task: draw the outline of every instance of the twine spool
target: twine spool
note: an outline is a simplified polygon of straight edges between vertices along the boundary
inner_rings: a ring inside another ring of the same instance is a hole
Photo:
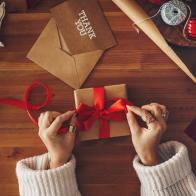
[[[196,17],[191,17],[192,12],[190,6],[186,4],[179,0],[171,0],[171,1],[164,3],[154,15],[150,17],[148,17],[142,20],[132,24],[132,25],[138,33],[140,32],[139,28],[137,26],[142,23],[157,16],[160,12],[162,18],[165,23],[172,26],[176,26],[180,24],[186,20],[186,24],[185,24],[182,32],[185,39],[193,43],[196,43]],[[189,10],[189,15],[188,13]],[[186,19],[187,17],[187,21]]]
[[[161,16],[163,21],[167,24],[172,26],[176,26],[180,24],[185,21],[186,18],[188,14],[187,6],[181,1],[177,0],[173,0],[163,4],[161,7]]]
[[[171,1],[164,3],[154,15],[150,17],[148,17],[142,20],[135,23],[133,23],[133,26],[139,34],[139,29],[135,26],[137,26],[142,23],[157,16],[160,12],[161,13],[161,17],[164,22],[169,25],[176,26],[184,22],[187,17],[188,13],[187,5],[182,2],[183,1],[177,0],[171,0]]]

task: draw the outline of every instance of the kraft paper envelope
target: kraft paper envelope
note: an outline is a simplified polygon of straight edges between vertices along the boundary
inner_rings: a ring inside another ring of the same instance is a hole
[[[86,79],[88,75],[92,70],[94,66],[103,53],[103,50],[99,50],[72,56],[66,52],[66,47],[65,43],[60,43],[61,39],[54,19],[51,19],[32,48],[28,54],[27,57],[42,67],[49,72],[69,85],[75,89],[78,89]],[[63,47],[65,48],[60,48]]]
[[[173,50],[168,44],[154,23],[151,19],[147,20],[144,19],[148,18],[150,18],[149,17],[138,3],[134,0],[112,0],[134,23],[139,24],[137,25],[156,45],[172,60],[196,83],[196,79],[192,73],[191,73],[187,67]]]
[[[89,1],[87,0],[68,0],[63,3],[52,9],[52,14],[55,19],[51,18],[49,22],[30,51],[27,56],[28,58],[42,67],[49,72],[69,85],[75,89],[79,89],[90,73],[105,50],[115,45],[116,42],[100,8],[96,0]],[[80,22],[80,28],[77,27],[78,19],[78,11],[84,15],[80,15],[84,22],[88,21],[86,25],[92,24],[91,29],[87,33],[94,31],[95,35],[92,39],[89,34],[81,36],[79,31],[82,25]],[[93,13],[97,14],[96,17],[93,17]],[[70,47],[73,45],[75,47]],[[66,14],[69,13],[69,16]],[[107,35],[106,37],[103,35]],[[80,47],[78,51],[79,45]]]

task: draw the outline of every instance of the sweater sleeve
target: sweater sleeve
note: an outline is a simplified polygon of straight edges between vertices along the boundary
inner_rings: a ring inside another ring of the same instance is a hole
[[[159,155],[163,161],[161,164],[154,166],[144,166],[140,161],[138,156],[135,157],[133,161],[133,165],[137,173],[141,183],[141,196],[196,196],[196,178],[192,171],[187,149],[185,145],[175,141],[171,141],[160,145],[159,148]]]
[[[76,180],[75,169],[76,162],[74,156],[72,156],[71,160],[67,163],[60,167],[53,169],[47,169],[49,162],[48,153],[41,155],[24,159],[18,162],[16,166],[16,172],[19,184],[19,191],[21,196],[76,196],[80,196],[80,192],[78,190],[77,184]]]

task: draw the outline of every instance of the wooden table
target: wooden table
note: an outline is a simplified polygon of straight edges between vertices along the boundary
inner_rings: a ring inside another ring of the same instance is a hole
[[[150,102],[159,102],[166,105],[171,112],[168,129],[162,141],[173,140],[177,140],[186,144],[189,150],[194,172],[196,172],[196,145],[188,136],[184,134],[184,130],[196,114],[196,91],[195,84],[154,44],[144,34],[138,35],[131,27],[132,22],[109,0],[100,0],[103,9],[118,42],[118,46],[111,49],[104,55],[88,78],[83,87],[124,83],[128,85],[129,98],[136,104],[140,106]],[[12,97],[21,99],[25,89],[33,80],[40,80],[47,84],[52,88],[53,94],[53,99],[51,104],[46,110],[66,111],[74,106],[73,89],[71,88],[37,65],[28,60],[25,56],[50,18],[48,9],[62,0],[43,0],[41,4],[35,9],[28,12],[30,13],[9,14],[4,25],[2,36],[6,46],[4,49],[0,49],[0,97]],[[132,160],[135,155],[130,136],[120,138],[86,142],[81,143],[76,147],[75,152],[77,160],[77,175],[79,188],[84,196],[117,196],[121,195],[126,196],[130,195],[139,196],[139,190],[140,184],[132,165]],[[5,196],[14,196],[18,195],[18,186],[15,174],[15,165],[17,161],[23,158],[43,153],[47,151],[37,135],[37,129],[31,122],[25,112],[12,107],[0,105],[0,195]]]

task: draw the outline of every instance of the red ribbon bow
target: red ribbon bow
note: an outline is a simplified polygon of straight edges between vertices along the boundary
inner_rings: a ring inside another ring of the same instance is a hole
[[[101,88],[93,88],[94,105],[93,106],[89,106],[85,104],[81,103],[78,108],[77,110],[78,128],[80,131],[84,131],[89,129],[95,121],[99,119],[100,121],[100,128],[99,137],[102,138],[106,138],[110,137],[110,133],[109,122],[110,120],[117,121],[122,121],[126,120],[126,116],[127,110],[126,105],[134,105],[126,99],[122,98],[112,99],[114,100],[105,101],[105,94],[104,87],[99,87]]]

